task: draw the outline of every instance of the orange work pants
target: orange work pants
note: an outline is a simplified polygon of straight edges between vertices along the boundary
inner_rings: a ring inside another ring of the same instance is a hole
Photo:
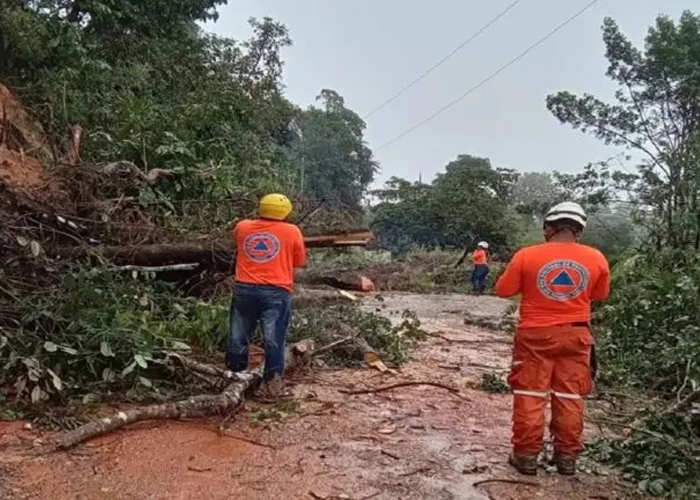
[[[513,450],[516,455],[533,456],[541,453],[544,433],[546,404],[551,399],[552,416],[549,430],[553,437],[555,453],[566,455],[578,455],[582,449],[584,397],[591,391],[593,383],[590,368],[590,354],[594,339],[586,326],[562,325],[552,327],[519,329],[515,338],[512,366],[508,381],[513,393],[513,433],[512,440]]]

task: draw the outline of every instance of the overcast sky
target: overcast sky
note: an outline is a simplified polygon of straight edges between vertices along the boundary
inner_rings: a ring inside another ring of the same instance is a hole
[[[545,108],[545,95],[560,90],[592,93],[606,98],[615,90],[604,74],[606,66],[600,28],[604,17],[611,15],[632,39],[641,43],[649,25],[662,12],[677,20],[683,9],[691,6],[689,0],[602,0],[524,58],[441,115],[391,145],[375,153],[381,169],[378,182],[394,175],[414,180],[421,174],[426,181],[460,153],[488,157],[494,165],[526,171],[545,170],[577,171],[588,162],[604,159],[618,151],[559,123]],[[364,116],[457,47],[514,0],[427,0],[229,0],[229,5],[220,8],[220,20],[206,29],[238,40],[250,36],[247,18],[269,16],[286,24],[295,45],[284,50],[286,91],[289,99],[306,108],[322,88],[336,89],[346,100],[347,106]],[[521,0],[512,10],[444,64],[397,99],[367,119],[366,139],[375,150],[463,94],[587,4],[590,0]]]

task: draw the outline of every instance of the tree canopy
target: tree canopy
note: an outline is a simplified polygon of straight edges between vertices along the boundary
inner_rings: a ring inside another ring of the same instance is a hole
[[[603,26],[603,35],[608,63],[607,76],[619,86],[612,104],[589,94],[578,96],[565,91],[547,97],[547,107],[562,122],[599,138],[606,143],[621,146],[639,158],[634,172],[625,167],[615,172],[598,172],[600,181],[616,183],[617,190],[627,194],[639,208],[634,215],[644,225],[657,246],[700,248],[699,186],[700,151],[700,17],[686,10],[677,23],[666,16],[659,16],[648,32],[643,51],[634,46],[612,19],[606,19]]]
[[[254,31],[250,40],[238,41],[205,33],[196,23],[217,18],[216,8],[225,0],[182,0],[145,2],[104,0],[40,0],[28,2],[0,0],[0,80],[18,94],[22,103],[35,113],[54,144],[67,150],[68,127],[79,124],[85,131],[81,147],[84,164],[127,160],[143,168],[169,168],[181,177],[169,196],[177,198],[213,198],[283,189],[292,195],[331,196],[357,208],[377,168],[363,139],[364,123],[344,105],[343,98],[332,90],[322,90],[323,108],[303,111],[286,99],[281,79],[283,69],[282,50],[292,43],[285,26],[269,18],[250,21]]]
[[[391,179],[384,188],[375,193],[381,202],[373,208],[373,224],[381,244],[387,248],[402,250],[412,246],[420,246],[430,248],[463,248],[483,238],[507,252],[515,247],[520,231],[517,217],[510,207],[517,175],[513,170],[499,168],[493,168],[489,160],[468,155],[461,155],[445,167],[445,172],[438,174],[431,184],[414,183],[398,178]]]

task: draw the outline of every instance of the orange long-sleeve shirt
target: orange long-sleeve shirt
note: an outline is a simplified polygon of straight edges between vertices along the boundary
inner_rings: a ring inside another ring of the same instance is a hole
[[[294,268],[303,267],[306,262],[306,250],[302,234],[298,227],[290,223],[261,219],[254,220],[243,220],[236,225],[233,232],[233,238],[237,246],[235,280],[240,283],[278,286],[289,291],[293,289],[294,273]]]
[[[534,328],[581,322],[589,322],[591,317],[591,301],[605,300],[609,294],[610,282],[610,274],[609,265],[604,255],[594,248],[576,243],[559,243],[551,242],[524,248],[517,252],[497,282],[494,289],[499,297],[510,297],[521,294],[519,328]]]
[[[477,248],[472,254],[471,258],[472,262],[476,265],[484,265],[488,264],[487,253],[483,248]]]

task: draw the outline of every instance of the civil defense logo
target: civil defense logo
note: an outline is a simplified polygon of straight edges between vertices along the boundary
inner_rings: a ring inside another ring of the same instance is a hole
[[[268,232],[261,232],[252,234],[246,237],[244,241],[244,252],[253,261],[261,263],[267,262],[275,258],[279,254],[280,244],[278,238],[274,235]]]
[[[587,269],[578,262],[570,260],[558,260],[550,262],[539,271],[537,279],[537,286],[541,293],[552,300],[560,301],[564,301],[576,298],[584,292],[589,282],[589,274]]]

